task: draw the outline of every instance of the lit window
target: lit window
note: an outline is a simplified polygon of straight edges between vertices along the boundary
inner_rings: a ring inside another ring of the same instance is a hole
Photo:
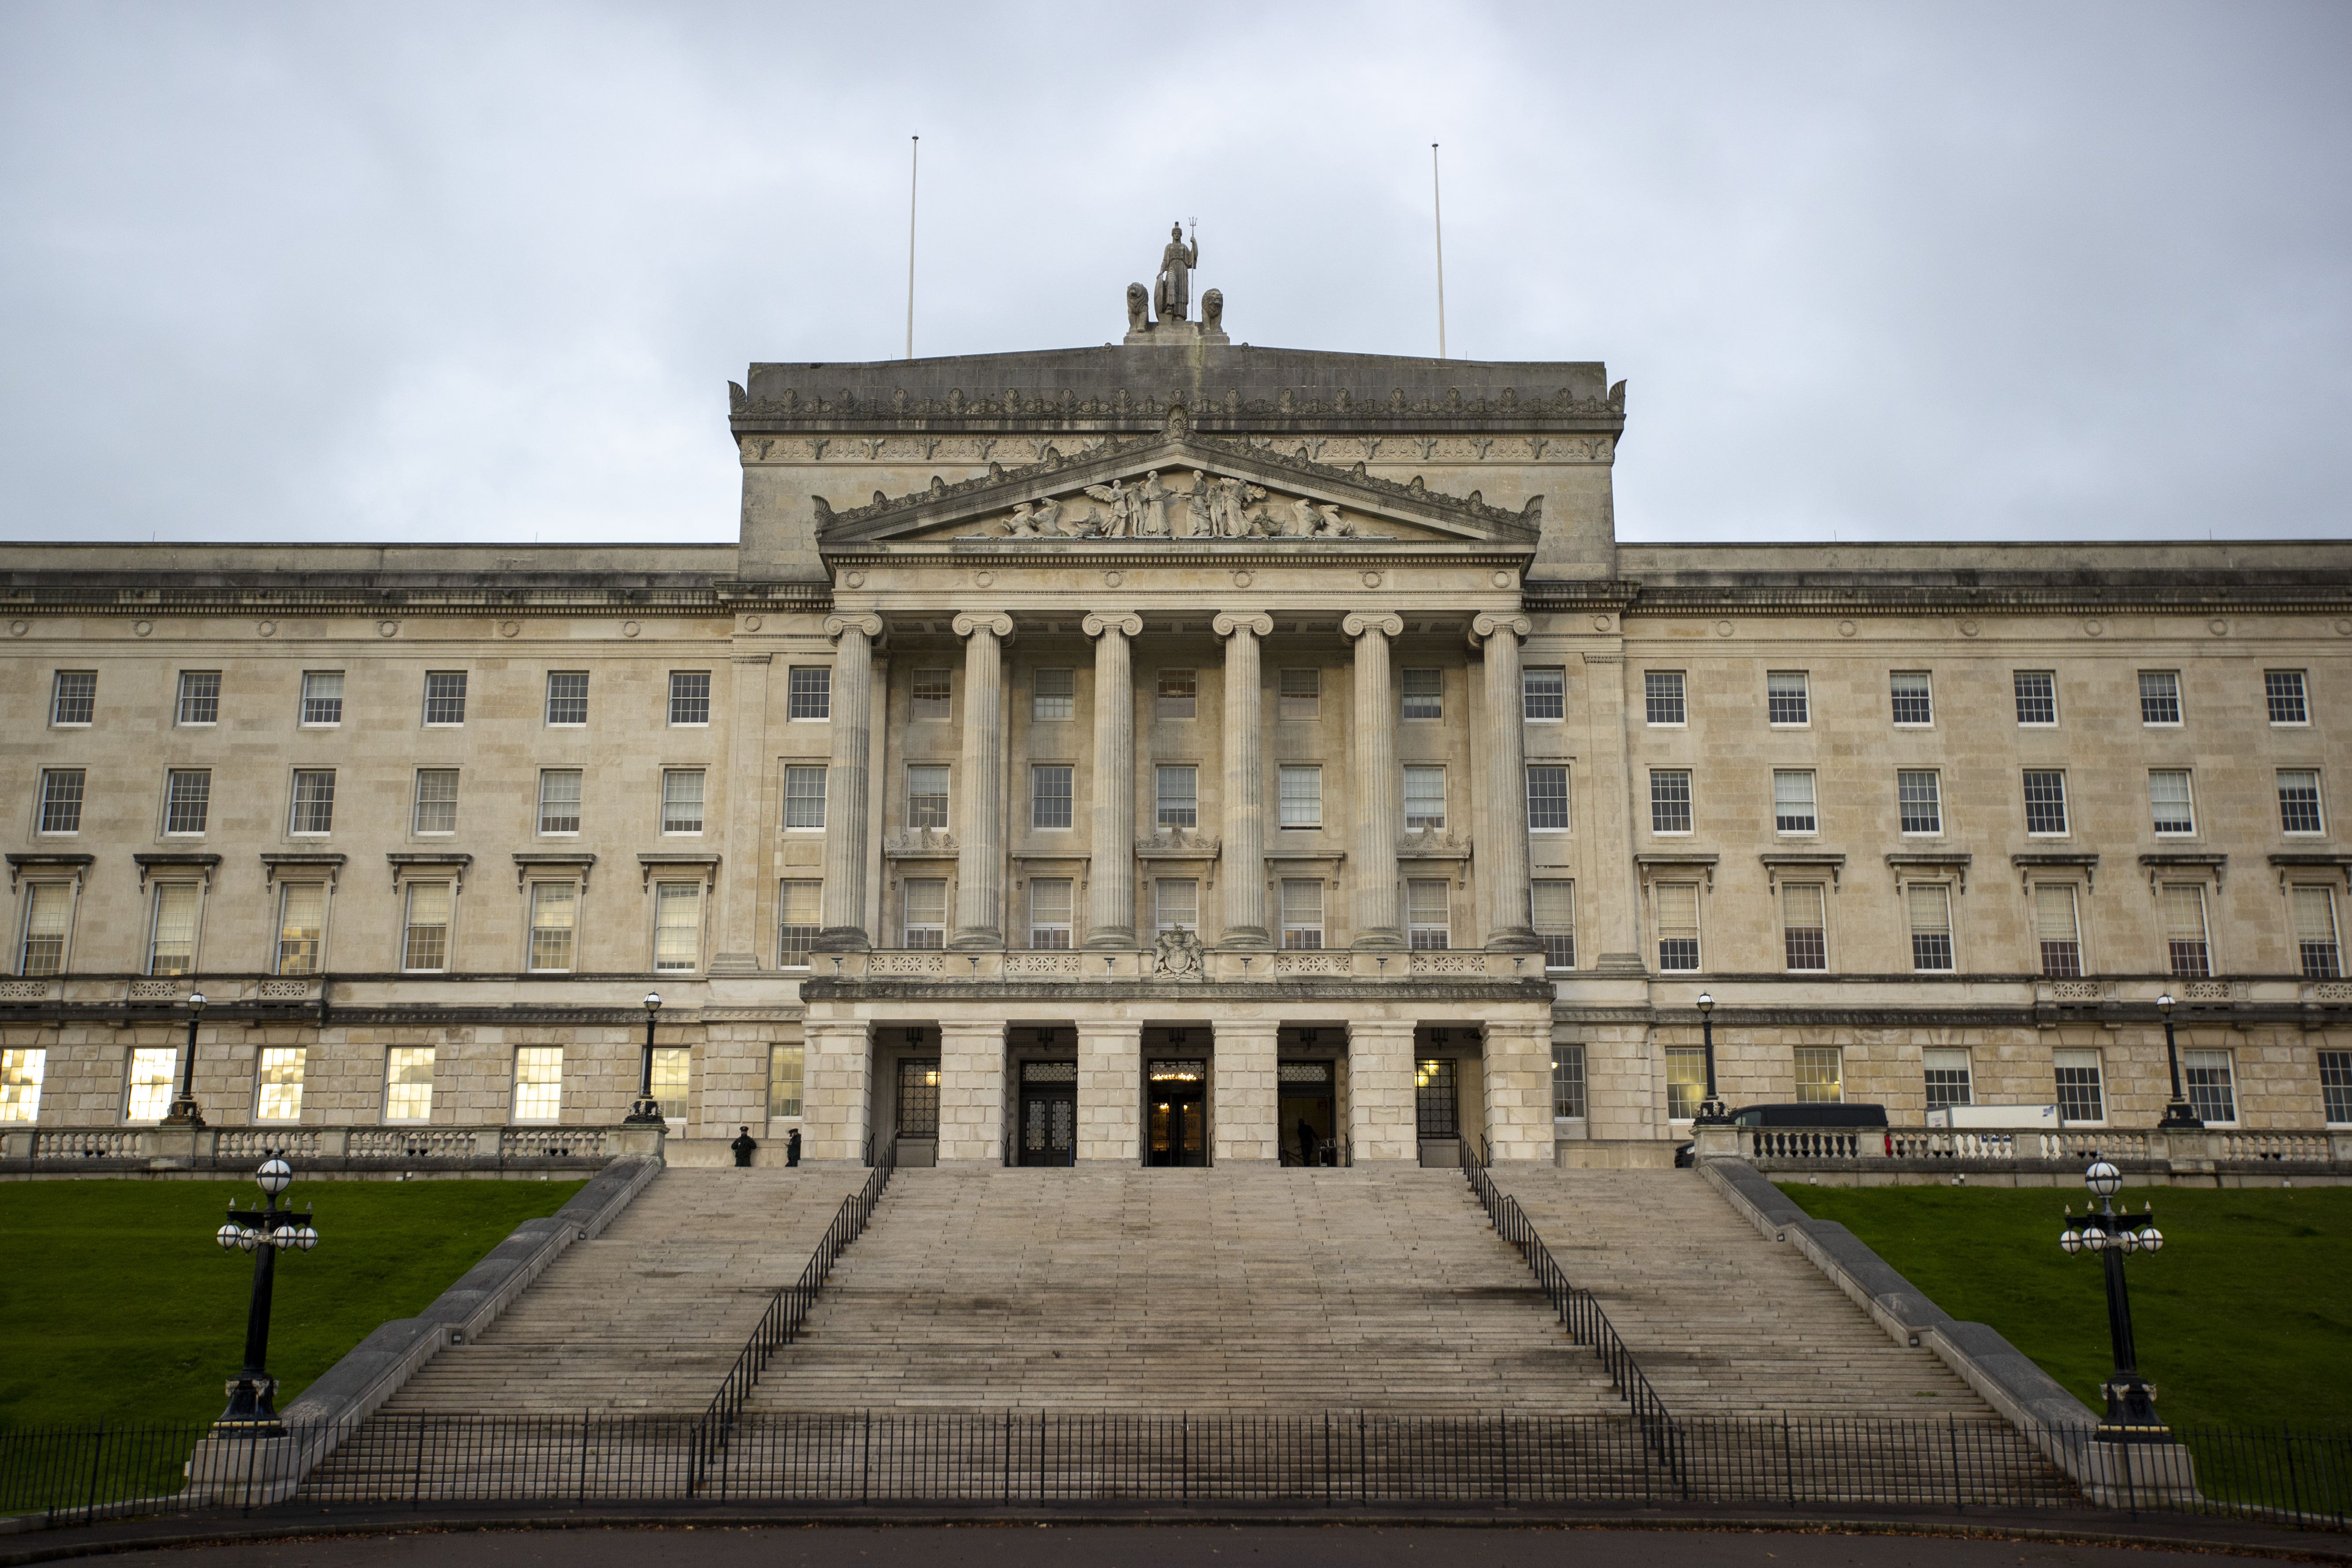
[[[582,828],[583,773],[579,770],[544,770],[540,776],[538,830],[541,835],[576,835]]]
[[[2283,832],[2290,834],[2317,834],[2323,831],[2318,773],[2311,770],[2280,770],[2277,774],[2277,788]]]
[[[1066,950],[1072,945],[1074,902],[1072,879],[1034,878],[1030,880],[1030,948],[1043,950]]]
[[[1286,720],[1314,719],[1319,715],[1320,669],[1312,668],[1281,668],[1278,677],[1278,717]]]
[[[1197,931],[1199,921],[1199,884],[1196,879],[1159,879],[1154,883],[1155,932],[1164,932],[1176,930]]]
[[[908,765],[907,772],[908,803],[908,827],[916,830],[935,829],[943,830],[949,827],[949,767],[942,764]]]
[[[1659,968],[1661,972],[1696,972],[1700,966],[1698,886],[1695,883],[1656,883],[1653,890],[1657,918]]]
[[[560,1118],[562,1054],[562,1047],[526,1047],[518,1048],[515,1059],[512,1118],[517,1123],[554,1122]]]
[[[176,1047],[135,1047],[131,1052],[126,1090],[124,1119],[131,1122],[159,1122],[166,1113],[174,1094],[174,1077],[178,1063]]]
[[[24,933],[17,973],[27,977],[48,977],[63,973],[74,891],[72,885],[61,882],[33,882],[26,885]]]
[[[903,883],[904,912],[904,946],[909,949],[939,949],[944,946],[946,906],[946,881],[942,879],[909,879]]]
[[[830,721],[830,666],[792,667],[788,672],[787,717],[789,721]]]
[[[1652,832],[1658,835],[1689,834],[1692,830],[1691,777],[1687,770],[1654,770],[1650,773]]]
[[[342,671],[305,671],[302,677],[299,722],[306,726],[334,726],[341,722],[344,690],[344,676]]]
[[[769,1114],[772,1119],[802,1116],[805,1048],[803,1044],[777,1044],[772,1047],[770,1084]]]
[[[2084,1048],[2063,1048],[2053,1051],[2056,1094],[2062,1123],[2101,1123],[2105,1119],[2102,1060],[2098,1050]]]
[[[787,765],[784,770],[784,828],[789,831],[818,831],[826,826],[827,769],[823,765]]]
[[[1569,768],[1565,765],[1538,764],[1526,768],[1528,821],[1529,832],[1565,832],[1570,830]]]
[[[1460,1136],[1459,1117],[1458,1068],[1453,1058],[1418,1059],[1415,1063],[1417,1131],[1421,1139],[1453,1139]]]
[[[306,1057],[303,1047],[266,1047],[259,1051],[257,1070],[257,1119],[265,1121],[299,1121],[300,1118]]]
[[[46,1068],[46,1051],[45,1047],[0,1049],[0,1122],[31,1123],[37,1121]]]
[[[424,721],[428,726],[461,725],[465,720],[467,678],[467,671],[434,671],[426,673]]]
[[[1443,718],[1442,671],[1436,668],[1408,668],[1401,672],[1402,719],[1406,720],[1438,720]]]
[[[545,710],[545,723],[551,727],[583,726],[587,722],[589,675],[583,671],[552,671],[548,674]]]
[[[698,770],[665,770],[662,781],[662,831],[666,834],[698,834],[703,831],[705,803],[705,773]]]
[[[1197,684],[1196,671],[1190,669],[1163,669],[1159,674],[1156,714],[1160,720],[1189,720],[1195,717]]]
[[[1194,828],[1198,824],[1197,768],[1192,766],[1160,766],[1156,768],[1156,825],[1160,830]]]
[[[1033,720],[1039,721],[1057,721],[1073,720],[1075,713],[1075,671],[1071,668],[1038,668],[1033,672]]]
[[[709,671],[670,671],[667,715],[669,726],[708,726],[710,717],[711,679]]]
[[[1324,944],[1323,909],[1323,884],[1319,879],[1285,879],[1281,885],[1282,943],[1286,950],[1320,949]]]
[[[1777,726],[1806,726],[1810,721],[1808,673],[1803,671],[1769,671],[1767,676],[1768,721]]]
[[[1696,1047],[1669,1047],[1664,1051],[1669,1120],[1689,1121],[1696,1117],[1705,1099],[1706,1084],[1705,1051]]]
[[[1927,672],[1892,672],[1890,679],[1892,721],[1897,725],[1927,725],[1932,723],[1932,700],[1930,677]]]
[[[1781,885],[1785,968],[1790,972],[1818,972],[1826,970],[1825,903],[1822,886],[1816,883],[1789,883]]]
[[[58,670],[54,676],[52,723],[57,726],[86,726],[93,722],[97,671]]]
[[[1646,671],[1644,677],[1645,717],[1647,724],[1654,726],[1684,725],[1686,721],[1685,674],[1679,671]]]
[[[1905,889],[1914,969],[1917,972],[1950,972],[1956,967],[1950,919],[1949,889],[1942,883],[1911,883]]]
[[[2352,1052],[2323,1051],[2317,1054],[2323,1097],[2324,1121],[2330,1125],[2352,1124]],[[0,1112],[0,1119],[5,1119],[5,1112]]]
[[[1776,770],[1773,775],[1775,827],[1778,834],[1811,835],[1819,831],[1815,800],[1815,775],[1811,770]]]
[[[43,771],[38,830],[44,834],[77,834],[80,829],[86,779],[84,769],[55,769]]]
[[[1446,826],[1445,769],[1441,766],[1414,766],[1403,768],[1405,825],[1408,831],[1422,829],[1442,830]]]
[[[1543,946],[1547,970],[1572,970],[1576,967],[1574,882],[1567,879],[1537,879],[1530,883],[1532,924]]]
[[[203,836],[208,826],[210,770],[171,770],[167,773],[164,832],[168,835]]]
[[[1278,771],[1278,795],[1280,827],[1286,829],[1318,829],[1322,822],[1321,770],[1319,766],[1281,766]]]
[[[1839,1103],[1843,1101],[1842,1056],[1837,1047],[1800,1047],[1794,1050],[1793,1058],[1796,1100],[1801,1103]]]
[[[1966,1049],[1931,1048],[1924,1049],[1925,1109],[1929,1111],[1973,1103],[1970,1054]]]
[[[779,900],[779,968],[804,969],[809,967],[814,946],[821,928],[821,880],[787,880],[781,884]]]
[[[2022,776],[2027,833],[2037,836],[2063,836],[2068,832],[2064,773],[2058,771],[2026,771]]]
[[[431,1118],[436,1048],[431,1047],[394,1047],[387,1049],[384,1120],[389,1122],[425,1122]]]
[[[1529,721],[1556,721],[1564,720],[1565,670],[1559,667],[1534,667],[1523,669],[1523,719]]]
[[[148,973],[155,975],[180,975],[194,973],[200,889],[194,882],[165,882],[155,885]]]
[[[2053,726],[2057,721],[2053,671],[2015,671],[2013,677],[2016,720],[2021,726]]]
[[[951,718],[951,671],[944,668],[915,670],[912,679],[910,691],[911,717],[915,721],[945,720]]]
[[[320,972],[327,886],[321,882],[286,883],[281,889],[276,972],[282,975],[313,974]]]
[[[2148,775],[2153,832],[2161,835],[2190,835],[2195,831],[2190,773],[2184,770],[2152,770]]]
[[[415,814],[415,831],[420,835],[445,835],[456,831],[458,776],[457,770],[430,769],[417,772]]]
[[[2184,1085],[2190,1106],[2198,1118],[2209,1125],[2233,1124],[2237,1120],[2234,1098],[2233,1061],[2227,1050],[2185,1050],[2181,1053]]]
[[[656,884],[655,969],[663,972],[689,972],[698,968],[702,885],[698,882],[667,882]]]
[[[2342,971],[2338,928],[2330,887],[2307,885],[2293,888],[2294,915],[2301,973],[2307,979],[2339,979]]]
[[[1444,950],[1450,946],[1450,915],[1449,883],[1443,879],[1412,879],[1407,881],[1407,918],[1409,947],[1415,951]]]
[[[691,1051],[689,1047],[658,1047],[652,1052],[652,1081],[653,1096],[666,1121],[682,1122],[688,1118]]]
[[[2179,726],[2182,721],[2178,673],[2169,671],[2140,671],[2137,678],[2142,724],[2152,726]]]
[[[578,889],[572,882],[541,882],[531,886],[529,968],[534,971],[565,973],[574,968]]]
[[[175,722],[181,726],[213,725],[217,722],[220,690],[220,671],[186,670],[179,673],[177,700],[175,707]]]
[[[1074,769],[1067,765],[1038,765],[1032,768],[1032,827],[1041,829],[1063,829],[1073,826],[1073,805]]]
[[[2270,724],[2298,726],[2309,723],[2305,673],[2300,670],[2273,670],[2265,672],[2265,693]]]
[[[2166,884],[2161,890],[2169,974],[2182,978],[2206,978],[2211,972],[2208,929],[2201,884]]]
[[[1906,834],[1937,835],[1941,833],[1939,775],[1933,770],[1898,771],[1898,811],[1901,833]]]
[[[452,885],[445,881],[407,883],[402,968],[409,972],[437,973],[447,968],[449,928],[453,906]]]
[[[2074,887],[2067,884],[2037,884],[2033,890],[2033,911],[2042,974],[2050,978],[2077,978],[2083,973],[2078,908]]]
[[[1585,1048],[1582,1045],[1555,1043],[1552,1047],[1553,1116],[1557,1119],[1581,1119],[1587,1116]]]
[[[935,1140],[939,1131],[940,1063],[937,1058],[900,1058],[897,1084],[896,1131],[900,1137]]]

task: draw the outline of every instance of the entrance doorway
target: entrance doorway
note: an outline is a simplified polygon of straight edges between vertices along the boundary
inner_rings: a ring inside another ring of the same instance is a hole
[[[899,1058],[898,1064],[893,1124],[897,1163],[904,1166],[929,1166],[935,1163],[939,1126],[940,1088],[940,1061],[938,1058]]]
[[[1146,1164],[1153,1166],[1205,1166],[1207,1163],[1207,1062],[1195,1059],[1152,1060],[1148,1064],[1146,1084],[1147,1142]]]
[[[1458,1166],[1461,1163],[1460,1097],[1457,1061],[1450,1058],[1423,1058],[1415,1061],[1415,1097],[1420,1163],[1424,1166]]]
[[[1282,1166],[1336,1166],[1343,1162],[1336,1131],[1335,1063],[1328,1060],[1282,1060],[1277,1063],[1278,1095],[1277,1140]]]
[[[1075,1163],[1075,1129],[1076,1063],[1073,1061],[1025,1061],[1021,1064],[1016,1162],[1020,1166],[1067,1166]]]

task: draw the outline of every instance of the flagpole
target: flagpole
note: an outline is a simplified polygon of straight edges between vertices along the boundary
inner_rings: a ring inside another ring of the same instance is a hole
[[[1433,142],[1433,195],[1436,255],[1437,300],[1439,341],[1438,356],[1441,360],[1446,357],[1443,275],[1442,195],[1439,184],[1438,142]]]
[[[911,362],[913,356],[913,333],[917,189],[919,171],[919,135],[911,137],[909,201],[909,245],[906,333],[906,358]]]

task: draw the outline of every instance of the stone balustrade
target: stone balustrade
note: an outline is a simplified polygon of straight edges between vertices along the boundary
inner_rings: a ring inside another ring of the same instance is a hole
[[[467,1173],[563,1169],[593,1170],[626,1154],[661,1155],[666,1131],[658,1126],[252,1126],[192,1129],[174,1127],[35,1127],[0,1131],[0,1174],[52,1176],[84,1172],[100,1174],[246,1172],[270,1153],[283,1154],[307,1175],[418,1170]]]
[[[2062,1131],[1917,1128],[1696,1128],[1693,1141],[1699,1159],[1738,1157],[1769,1173],[1859,1179],[1868,1184],[1979,1175],[2017,1184],[2078,1185],[2082,1171],[2095,1156],[2116,1162],[2132,1179],[2191,1179],[2230,1184],[2298,1177],[2352,1182],[2352,1129],[2066,1129]]]
[[[1541,981],[1545,976],[1541,953],[1466,949],[1409,952],[1346,949],[1202,952],[1197,968],[1166,969],[1155,950],[1090,948],[1080,950],[946,951],[934,949],[894,950],[816,954],[809,973],[814,980],[993,984],[1083,983],[1263,984],[1314,979],[1383,983]]]

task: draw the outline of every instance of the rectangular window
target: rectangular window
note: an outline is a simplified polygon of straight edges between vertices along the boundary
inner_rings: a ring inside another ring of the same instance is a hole
[[[1530,883],[1532,924],[1543,947],[1547,970],[1573,970],[1576,965],[1574,883],[1567,879],[1537,879]]]
[[[135,1047],[131,1052],[126,1089],[125,1121],[132,1122],[159,1122],[167,1111],[173,1095],[178,1052],[175,1047]]]
[[[1784,835],[1811,835],[1819,831],[1815,802],[1815,774],[1811,770],[1775,770],[1773,777],[1775,832]]]
[[[1795,1048],[1793,1064],[1797,1102],[1801,1103],[1843,1103],[1842,1053],[1837,1047],[1800,1047]]]
[[[665,770],[662,779],[662,831],[666,834],[698,834],[703,831],[705,810],[705,773],[701,769],[690,770]]]
[[[2324,1121],[2330,1125],[2352,1124],[2352,1052],[2321,1051],[2317,1055],[2322,1090]],[[0,1111],[0,1119],[5,1119],[5,1111]],[[37,1096],[37,1081],[34,1090]]]
[[[167,773],[164,831],[168,835],[199,836],[207,831],[211,773],[207,770],[172,770]]]
[[[2083,973],[2078,910],[2074,886],[2067,884],[2037,884],[2033,889],[2033,913],[2042,975],[2051,978],[2078,978]]]
[[[1890,681],[1892,721],[1898,726],[1924,726],[1932,723],[1933,710],[1930,674],[1923,671],[1898,671],[1891,673]]]
[[[1402,716],[1403,720],[1439,720],[1443,718],[1442,669],[1407,668],[1401,672]]]
[[[2195,829],[2190,773],[2185,770],[2152,770],[2149,774],[2149,791],[2153,831],[2159,835],[2192,835]]]
[[[667,721],[670,726],[703,727],[709,724],[710,717],[711,679],[709,671],[677,670],[669,673]]]
[[[1407,881],[1406,909],[1409,946],[1413,951],[1446,950],[1450,944],[1450,914],[1449,882],[1441,879],[1412,879]]]
[[[408,972],[438,973],[447,968],[449,928],[453,908],[452,884],[444,881],[407,883],[406,889],[404,930],[402,967]]]
[[[820,831],[826,826],[827,786],[827,768],[823,765],[794,764],[784,767],[784,828],[788,831]]]
[[[24,930],[18,973],[26,977],[50,977],[63,972],[74,891],[72,885],[61,882],[27,883]]]
[[[307,1051],[300,1047],[275,1047],[262,1048],[257,1056],[256,1092],[257,1121],[291,1123],[300,1120]]]
[[[1781,885],[1785,967],[1789,972],[1819,972],[1826,970],[1825,904],[1823,886],[1816,883],[1789,883]]]
[[[902,883],[904,905],[903,945],[909,949],[940,949],[943,947],[946,912],[946,881],[942,879],[910,879]]]
[[[1910,883],[1905,888],[1914,968],[1917,972],[1949,972],[1956,967],[1950,920],[1949,889],[1944,883]]]
[[[771,1062],[769,1115],[772,1119],[800,1117],[803,1113],[805,1048],[803,1044],[778,1044],[772,1047]]]
[[[691,1052],[690,1047],[659,1047],[652,1053],[652,1080],[653,1096],[666,1121],[681,1122],[688,1119]]]
[[[436,1047],[394,1047],[387,1049],[384,1119],[387,1122],[425,1122],[431,1119]]]
[[[2169,973],[2177,978],[2208,978],[2211,972],[2208,931],[2201,883],[2165,884],[2161,889]]]
[[[791,667],[788,673],[787,721],[830,721],[830,666]]]
[[[1773,726],[1807,726],[1810,721],[1808,673],[1803,671],[1769,671],[1767,676],[1768,721]]]
[[[2146,726],[2179,726],[2182,721],[2178,672],[2167,671],[2140,671],[2137,678],[2142,724]]]
[[[1156,715],[1160,720],[1188,720],[1195,717],[1197,688],[1196,671],[1190,669],[1163,669],[1159,673]]]
[[[1560,667],[1534,667],[1523,668],[1523,719],[1528,721],[1559,721],[1564,720],[1565,670]]]
[[[194,973],[200,888],[194,882],[166,882],[155,884],[148,971],[151,975],[180,975]]]
[[[1278,677],[1278,717],[1286,720],[1314,719],[1319,716],[1320,668],[1281,668]]]
[[[446,835],[455,832],[457,820],[458,770],[427,769],[417,772],[415,813],[415,832],[420,835]]]
[[[787,880],[781,883],[779,898],[779,968],[805,969],[811,966],[811,957],[822,921],[822,882],[817,880]]]
[[[2311,770],[2280,770],[2277,774],[2277,790],[2283,832],[2290,834],[2317,834],[2323,831],[2318,773]]]
[[[2273,670],[2265,672],[2264,680],[2269,722],[2273,725],[2301,726],[2308,723],[2308,716],[2305,672],[2300,670]]]
[[[93,722],[97,672],[93,670],[58,670],[54,675],[52,724],[58,726],[87,726]]]
[[[2105,1120],[2103,1075],[2100,1052],[2086,1048],[2061,1048],[2053,1051],[2055,1087],[2060,1117],[2063,1123],[2102,1123]]]
[[[80,831],[86,777],[84,769],[54,769],[43,771],[38,831],[44,834],[75,834]]]
[[[655,969],[661,972],[690,972],[698,968],[703,886],[698,882],[667,882],[656,884],[656,900],[655,942]]]
[[[292,808],[290,832],[294,835],[326,835],[332,830],[335,793],[335,773],[333,770],[297,770],[293,775]]]
[[[1647,724],[1654,726],[1675,726],[1686,724],[1686,708],[1685,673],[1680,671],[1646,671],[1644,677],[1645,717]]]
[[[467,671],[428,671],[425,677],[424,723],[429,726],[460,726],[465,721],[467,678]]]
[[[1696,883],[1658,883],[1653,889],[1657,918],[1659,966],[1661,972],[1696,973],[1700,966],[1698,887]]]
[[[908,826],[914,830],[934,829],[944,830],[949,827],[949,766],[942,764],[922,764],[907,767],[908,811]]]
[[[1939,774],[1932,770],[1904,770],[1898,772],[1898,811],[1901,832],[1905,834],[1941,835]]]
[[[580,833],[582,821],[583,773],[582,770],[543,770],[540,776],[538,809],[538,832],[541,835],[566,836]]]
[[[2223,1050],[2185,1050],[2181,1053],[2184,1085],[2190,1105],[2198,1118],[2209,1125],[2233,1124],[2237,1120],[2234,1098],[2233,1062],[2230,1052]]]
[[[2016,720],[2020,726],[2041,727],[2054,726],[2057,721],[2053,671],[2021,671],[2013,673]]]
[[[1033,672],[1033,719],[1037,721],[1060,721],[1072,720],[1075,715],[1075,669],[1065,668],[1038,668]]]
[[[1460,1137],[1458,1068],[1454,1058],[1423,1058],[1415,1061],[1417,1132],[1420,1139],[1453,1139]]]
[[[1654,835],[1689,834],[1692,830],[1691,777],[1687,770],[1654,770],[1650,773],[1652,830]]]
[[[896,1130],[898,1137],[934,1140],[939,1131],[940,1060],[935,1058],[901,1058],[898,1063],[896,1103]]]
[[[275,973],[283,975],[303,975],[320,973],[322,961],[322,941],[326,905],[326,885],[321,882],[285,883],[280,891]]]
[[[2028,771],[2022,775],[2027,832],[2035,836],[2063,836],[2068,833],[2064,773],[2059,771]]]
[[[1198,826],[1197,767],[1186,765],[1156,767],[1156,826],[1160,829],[1192,829]]]
[[[0,1123],[31,1123],[38,1121],[39,1106],[46,1068],[46,1048],[10,1048],[0,1052]]]
[[[543,882],[531,884],[529,968],[534,971],[567,973],[574,967],[578,888],[572,882]]]
[[[562,1047],[522,1047],[516,1051],[511,1119],[517,1123],[554,1122],[560,1119],[562,1057]]]
[[[220,672],[206,670],[184,670],[179,672],[177,698],[175,708],[175,723],[182,726],[216,725],[220,693]]]
[[[1403,771],[1405,825],[1408,831],[1421,829],[1442,830],[1446,826],[1445,771],[1443,766],[1408,765]]]
[[[1199,884],[1196,879],[1159,879],[1154,883],[1155,933],[1177,930],[1197,931],[1199,916]]]
[[[1278,771],[1278,788],[1280,827],[1286,829],[1318,829],[1322,823],[1321,770],[1319,766],[1281,766]]]
[[[341,671],[305,671],[302,676],[299,721],[305,726],[336,726],[341,722],[344,691],[344,674]]]
[[[2326,886],[2297,886],[2293,889],[2293,909],[2301,973],[2307,979],[2338,979],[2342,972],[2338,926],[2333,905],[2332,889]]]
[[[1529,832],[1568,832],[1571,824],[1569,787],[1570,770],[1566,765],[1537,764],[1526,768],[1528,825]]]
[[[1323,882],[1318,879],[1285,879],[1281,885],[1282,942],[1286,950],[1321,949],[1324,944],[1323,908]]]
[[[551,671],[548,673],[545,706],[545,723],[551,727],[584,727],[588,715],[589,673],[583,671]]]
[[[910,716],[914,721],[947,720],[951,717],[951,670],[945,668],[916,669],[911,681]]]
[[[1970,1055],[1966,1049],[1931,1048],[1924,1050],[1925,1109],[1930,1110],[1973,1104]]]
[[[1555,1043],[1552,1047],[1553,1116],[1557,1119],[1583,1119],[1588,1115],[1584,1046]]]
[[[1703,1048],[1686,1047],[1668,1047],[1664,1053],[1669,1120],[1689,1121],[1696,1116],[1705,1099],[1706,1087],[1706,1058]]]
[[[1064,829],[1073,826],[1073,788],[1074,770],[1070,765],[1033,765],[1032,772],[1032,826],[1040,829]]]
[[[1040,950],[1066,950],[1071,947],[1074,909],[1074,884],[1071,879],[1032,878],[1029,884],[1030,924],[1029,947]]]

